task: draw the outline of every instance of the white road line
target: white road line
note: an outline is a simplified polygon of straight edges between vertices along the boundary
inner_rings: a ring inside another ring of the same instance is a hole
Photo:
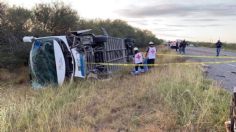
[[[230,64],[226,64],[233,67],[236,67],[236,65]]]

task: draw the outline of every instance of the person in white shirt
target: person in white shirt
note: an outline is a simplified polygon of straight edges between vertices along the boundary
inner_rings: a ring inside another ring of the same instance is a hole
[[[136,46],[134,49],[135,56],[134,54],[134,63],[136,64],[135,67],[135,74],[139,73],[139,66],[140,68],[142,73],[144,71],[143,62],[143,56],[141,52],[139,52],[139,50]]]
[[[154,67],[153,66],[155,63],[156,55],[157,51],[156,47],[155,47],[153,42],[149,42],[149,46],[146,52],[146,56],[148,60],[147,59],[148,68]]]

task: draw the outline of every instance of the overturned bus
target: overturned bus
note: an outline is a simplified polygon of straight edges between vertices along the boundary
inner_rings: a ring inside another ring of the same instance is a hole
[[[133,54],[132,49],[133,49],[134,41],[131,39],[126,39],[118,38],[102,35],[95,35],[89,32],[92,30],[83,30],[81,31],[72,32],[68,35],[64,36],[56,36],[40,37],[38,38],[27,36],[23,38],[23,42],[33,42],[32,47],[30,52],[29,63],[32,86],[35,88],[39,88],[44,87],[50,85],[62,85],[66,80],[70,80],[74,78],[85,78],[91,74],[99,75],[110,74],[120,70],[121,68],[117,66],[111,66],[106,64],[113,63],[126,63]]]

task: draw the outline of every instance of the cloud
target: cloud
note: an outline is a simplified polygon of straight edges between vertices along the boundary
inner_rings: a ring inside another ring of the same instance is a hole
[[[136,23],[140,25],[147,26],[145,25],[149,25],[149,21],[145,21],[137,20],[131,20],[127,22],[132,23]]]
[[[168,16],[172,16],[183,17],[187,16],[191,17],[196,16],[202,16],[207,17],[212,16],[216,16],[220,17],[225,16],[236,16],[236,3],[220,4],[204,4],[206,5],[200,4],[193,4],[187,3],[189,4],[164,4],[160,5],[160,4],[153,5],[141,7],[138,7],[134,5],[129,6],[130,8],[118,10],[115,12],[123,16],[136,18],[143,17],[149,17]]]
[[[213,18],[186,18],[188,19],[184,19],[184,21],[193,22],[199,21],[204,22],[214,22],[219,21],[219,19]]]
[[[179,28],[184,27],[216,27],[225,26],[221,24],[167,24],[164,26],[173,27],[181,27]]]
[[[195,37],[191,36],[179,35],[165,33],[157,33],[157,37],[159,35],[167,37],[171,37],[180,38],[193,39]]]
[[[154,27],[155,31],[167,32],[171,32],[182,31],[182,29],[168,28],[155,28]]]
[[[143,19],[137,18],[139,19],[127,19],[126,21],[130,23],[135,23],[143,26],[156,25],[160,25],[161,21],[162,22],[164,21],[161,19]]]

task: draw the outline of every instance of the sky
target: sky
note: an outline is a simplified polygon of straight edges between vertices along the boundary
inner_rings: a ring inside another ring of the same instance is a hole
[[[143,29],[147,29],[151,31],[159,38],[167,40],[184,39],[194,41],[202,41],[215,42],[219,39],[224,42],[236,42],[236,0],[59,0],[64,2],[65,4],[70,5],[73,9],[77,10],[79,15],[83,18],[88,19],[121,19],[127,21],[131,25]],[[46,3],[55,1],[57,0],[22,0],[18,1],[14,0],[3,0],[10,5],[22,6],[31,9],[36,3]]]

